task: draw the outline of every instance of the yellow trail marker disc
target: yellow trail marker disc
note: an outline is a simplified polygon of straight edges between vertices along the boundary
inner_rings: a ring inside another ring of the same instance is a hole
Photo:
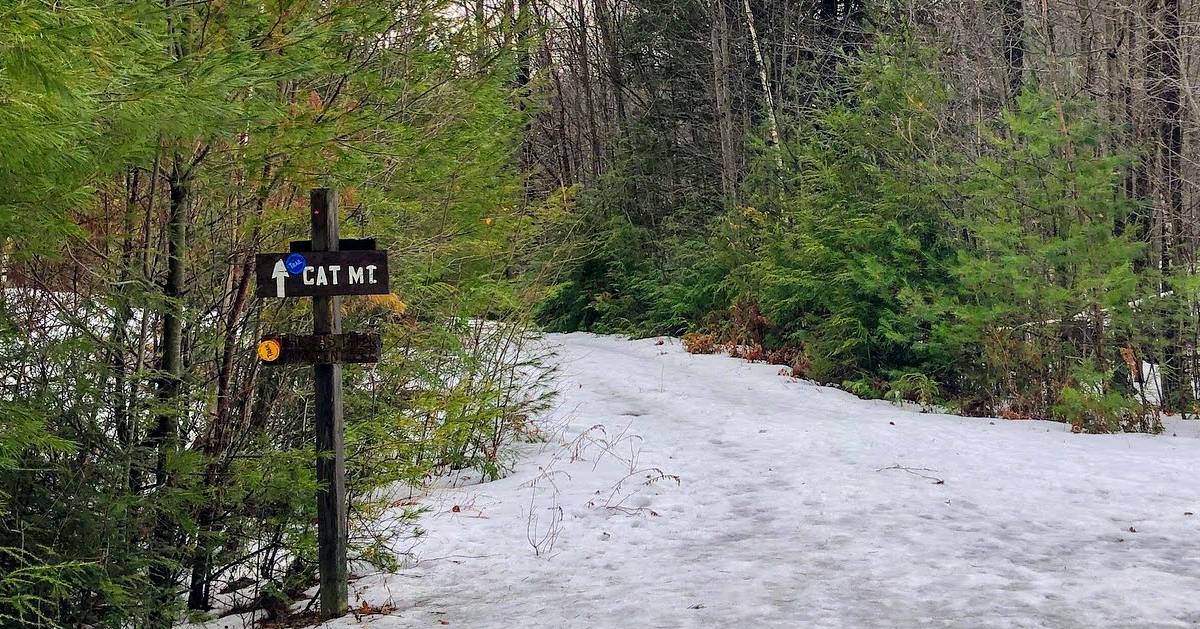
[[[272,362],[278,359],[281,353],[281,344],[279,340],[275,339],[267,339],[259,342],[257,349],[257,354],[260,359],[266,362]]]

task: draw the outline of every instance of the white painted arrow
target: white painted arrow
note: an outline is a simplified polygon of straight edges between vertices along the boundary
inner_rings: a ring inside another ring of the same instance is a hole
[[[273,270],[272,277],[275,280],[277,289],[277,297],[281,298],[285,296],[285,281],[288,275],[287,269],[283,260],[280,260],[276,262]]]

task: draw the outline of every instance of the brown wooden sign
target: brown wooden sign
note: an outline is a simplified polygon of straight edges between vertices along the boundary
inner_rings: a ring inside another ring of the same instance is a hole
[[[265,337],[260,341],[258,354],[264,365],[362,363],[374,363],[380,361],[382,342],[379,334],[363,333],[345,333],[322,335],[274,335]]]
[[[346,251],[323,251],[268,253],[256,255],[256,295],[261,298],[278,297],[282,298],[349,295],[387,294],[389,290],[388,262],[387,251],[363,250]]]
[[[339,241],[338,251],[343,251],[376,250],[376,238],[341,238]],[[289,242],[289,248],[290,252],[299,252],[304,253],[313,251],[312,240],[297,240]]]

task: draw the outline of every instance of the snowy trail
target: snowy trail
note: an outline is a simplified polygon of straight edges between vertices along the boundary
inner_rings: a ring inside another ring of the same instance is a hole
[[[777,368],[724,357],[687,355],[678,345],[575,334],[549,337],[560,346],[562,440],[577,440],[575,450],[553,443],[531,447],[513,475],[498,482],[435,492],[423,524],[429,536],[414,549],[419,562],[399,574],[366,576],[352,584],[353,602],[396,605],[391,615],[341,619],[328,626],[419,627],[1181,627],[1200,625],[1200,515],[1200,444],[1195,438],[1135,435],[1073,436],[1060,424],[924,415],[779,376]],[[543,557],[532,548],[548,529],[558,531]],[[679,477],[645,484],[653,469]],[[917,475],[892,466],[930,469]]]

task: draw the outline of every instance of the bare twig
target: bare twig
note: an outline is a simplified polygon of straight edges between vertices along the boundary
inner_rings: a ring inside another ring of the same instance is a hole
[[[877,472],[888,470],[900,470],[919,477],[933,481],[933,484],[940,485],[944,485],[945,481],[941,478],[921,473],[922,472],[937,472],[937,470],[926,468],[916,468],[901,466],[897,464],[892,466],[876,469]]]

